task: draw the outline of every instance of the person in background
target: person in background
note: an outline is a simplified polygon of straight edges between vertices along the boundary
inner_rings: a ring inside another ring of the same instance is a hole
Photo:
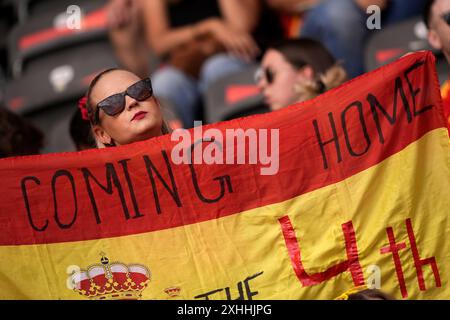
[[[1,106],[0,107],[0,158],[16,156],[21,156],[39,154],[40,150],[43,146],[43,142],[44,136],[42,132],[33,125],[23,118]]]
[[[367,8],[372,5],[377,5],[381,10],[381,28],[421,14],[425,5],[426,0],[397,0],[393,1],[385,0],[323,0],[316,6],[309,11],[305,18],[301,31],[300,37],[314,38],[324,44],[336,58],[343,62],[350,79],[365,72],[364,65],[364,51],[367,39],[372,34],[378,30],[369,30],[366,23],[369,16],[366,13]]]
[[[320,2],[320,0],[266,0],[267,3],[270,7],[279,11],[290,13],[294,13],[303,11],[312,7]]]
[[[262,61],[261,66],[256,75],[256,81],[260,89],[264,96],[266,103],[272,111],[277,110],[297,102],[301,102],[312,98],[343,83],[346,79],[346,72],[323,45],[319,42],[312,39],[292,39],[284,40],[268,49],[264,55]]]
[[[110,12],[130,11],[129,18],[111,19],[123,22],[112,29],[112,39],[124,65],[131,70],[144,70],[135,73],[141,76],[146,72],[144,66],[145,54],[138,54],[137,51],[142,49],[143,45],[159,57],[163,64],[152,76],[153,85],[159,96],[172,104],[183,121],[185,127],[191,127],[195,118],[200,115],[200,108],[203,95],[208,89],[209,85],[218,79],[246,68],[261,52],[260,48],[268,38],[273,38],[277,30],[282,30],[273,18],[269,24],[260,22],[269,19],[264,3],[257,0],[213,0],[209,1],[195,0],[112,0]],[[112,17],[120,17],[124,14],[111,14]]]
[[[149,75],[149,64],[148,45],[144,39],[145,37],[143,26],[143,18],[142,11],[139,4],[140,0],[110,0],[107,7],[107,20],[110,38],[114,48],[116,56],[123,66],[140,77],[144,78]]]
[[[91,131],[98,148],[119,146],[145,140],[165,134],[169,132],[168,128],[163,119],[160,107],[158,102],[154,95],[150,78],[141,79],[136,75],[128,71],[119,69],[108,69],[97,75],[92,81],[88,89],[85,99],[80,99],[80,108],[86,113],[91,125]]]
[[[143,1],[144,20],[147,38],[147,42],[155,53],[167,63],[152,75],[155,89],[159,96],[169,100],[174,106],[183,121],[185,127],[192,127],[194,120],[201,117],[199,107],[203,96],[211,83],[225,76],[245,69],[259,54],[260,49],[254,38],[253,33],[257,28],[261,12],[261,7],[258,0],[212,0],[208,1],[196,0],[181,0],[175,1],[156,0],[152,1]]]
[[[447,61],[447,63],[450,63],[450,1],[446,0],[428,0],[423,13],[423,18],[428,30],[428,40],[431,46],[437,50],[441,50]],[[447,127],[450,135],[450,77],[442,86],[441,93],[443,99],[444,113],[447,123]]]
[[[431,46],[436,49],[441,50],[445,57],[450,64],[450,2],[446,0],[428,0],[426,6],[424,10],[423,18],[426,25],[428,29],[428,39]]]
[[[71,119],[69,129],[70,135],[75,146],[77,151],[81,151],[89,149],[96,147],[93,138],[91,134],[91,129],[88,116],[87,117],[87,112],[82,111],[86,109],[77,109],[74,113]],[[80,104],[83,105],[84,101]]]
[[[297,38],[301,32],[301,29],[304,21],[305,15],[307,15],[308,10],[318,4],[322,0],[264,0],[270,8],[277,12],[280,18],[284,30],[284,34],[285,38]]]

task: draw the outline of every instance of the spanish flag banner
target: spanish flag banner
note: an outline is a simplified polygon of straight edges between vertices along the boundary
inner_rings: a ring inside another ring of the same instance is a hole
[[[333,299],[352,288],[362,286],[376,287],[398,299],[449,299],[450,231],[450,148],[433,57],[428,51],[408,55],[395,62],[349,82],[312,100],[275,112],[182,131],[126,146],[81,152],[43,155],[0,160],[0,299]]]

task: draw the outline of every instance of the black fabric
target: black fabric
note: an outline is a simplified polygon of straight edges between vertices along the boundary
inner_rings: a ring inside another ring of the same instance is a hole
[[[41,110],[53,105],[58,105],[72,99],[76,100],[83,96],[87,89],[88,83],[87,79],[101,71],[118,65],[110,44],[108,40],[103,41],[95,41],[89,42],[75,46],[52,51],[29,60],[25,65],[23,75],[19,78],[7,82],[5,90],[5,102],[7,107],[20,114],[25,114]],[[17,101],[21,102],[17,106]]]
[[[227,106],[224,97],[225,87],[227,84],[234,83],[234,76],[223,78],[213,85],[214,89],[210,88],[207,94],[205,108],[197,108],[204,111],[204,116],[210,124],[218,121],[231,119],[236,117],[253,114],[268,112],[268,108],[262,102],[261,96],[251,97],[232,106]],[[186,0],[170,5],[169,16],[171,26],[175,27],[197,22],[210,16],[221,16],[218,1],[208,0]],[[264,2],[260,2],[263,6],[259,23],[256,29],[253,33],[254,38],[261,50],[261,55],[256,58],[260,59],[264,51],[273,43],[280,40],[283,36],[283,30],[281,22],[278,15],[267,7]],[[245,80],[237,79],[238,83],[242,81],[247,84],[254,84],[253,78],[254,70],[245,70],[243,74],[236,75],[239,77],[243,76]],[[212,8],[218,12],[208,11]],[[205,7],[206,3],[210,7]],[[203,118],[201,114],[197,116]]]
[[[256,29],[253,33],[254,38],[261,50],[261,56],[266,49],[276,42],[283,38],[283,28],[281,23],[280,18],[276,12],[267,7],[266,2],[261,2],[262,7],[263,5],[259,23]]]
[[[178,27],[185,26],[191,24],[196,23],[202,20],[213,17],[221,17],[221,14],[219,6],[218,1],[214,0],[180,0],[170,2],[168,9],[170,24],[173,27]]]
[[[170,25],[173,27],[179,27],[195,23],[211,17],[221,17],[219,2],[218,0],[176,0],[169,4],[169,13]],[[254,38],[263,53],[272,43],[280,40],[283,36],[283,28],[279,17],[276,12],[272,10],[263,2],[261,2],[262,8],[259,24],[253,33]]]

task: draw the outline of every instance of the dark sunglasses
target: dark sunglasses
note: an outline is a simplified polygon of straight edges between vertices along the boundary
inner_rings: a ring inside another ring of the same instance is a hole
[[[450,12],[448,12],[443,14],[442,13],[441,17],[446,23],[446,24],[450,26]]]
[[[255,76],[255,82],[257,83],[264,77],[267,83],[270,85],[273,83],[274,79],[274,72],[269,68],[265,68],[261,67],[256,71]]]
[[[127,95],[134,99],[138,101],[143,101],[153,96],[153,92],[152,85],[150,78],[146,78],[137,82],[126,89],[126,91],[112,95],[104,99],[97,104],[97,108],[95,118],[96,123],[99,123],[99,110],[102,109],[106,114],[110,116],[114,116],[120,113],[124,110],[126,103],[125,95]]]

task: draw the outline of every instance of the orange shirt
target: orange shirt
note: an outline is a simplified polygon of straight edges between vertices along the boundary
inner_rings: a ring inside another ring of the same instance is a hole
[[[444,114],[447,121],[447,127],[449,131],[449,135],[450,133],[450,78],[442,85],[441,90],[441,94],[443,102]]]

